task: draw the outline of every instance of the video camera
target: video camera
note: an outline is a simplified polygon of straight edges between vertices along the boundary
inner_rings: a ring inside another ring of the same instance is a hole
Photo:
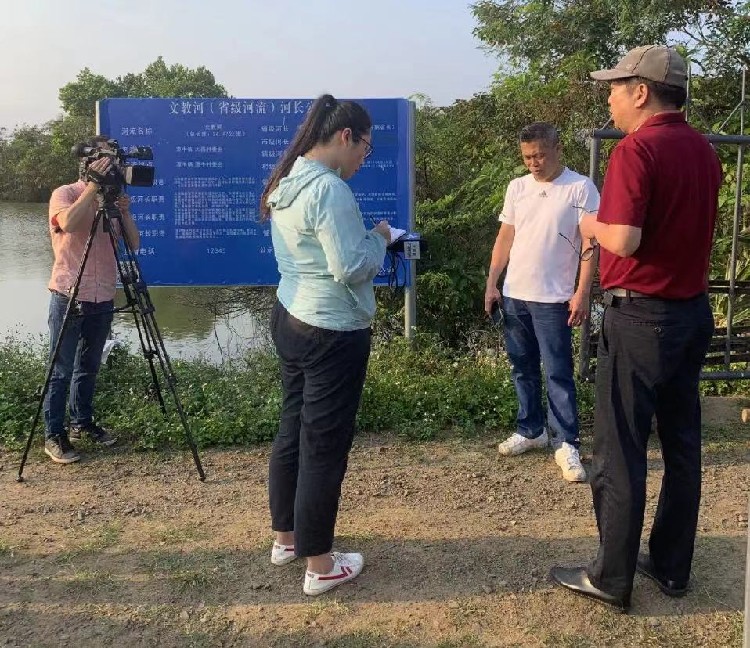
[[[90,142],[77,144],[72,148],[72,152],[76,157],[81,158],[81,176],[89,180],[94,180],[103,188],[115,188],[119,190],[125,185],[140,187],[149,187],[153,186],[155,170],[153,166],[130,164],[126,163],[128,159],[149,161],[154,159],[151,147],[141,146],[134,146],[127,150],[120,148],[117,140],[111,139],[94,143]],[[97,174],[94,178],[89,171],[89,167],[92,162],[105,157],[111,158],[112,163],[107,173],[103,176]]]

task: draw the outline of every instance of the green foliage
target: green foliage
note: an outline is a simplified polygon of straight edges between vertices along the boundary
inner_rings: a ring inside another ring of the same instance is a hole
[[[490,94],[479,95],[445,108],[436,108],[423,98],[418,114],[417,155],[418,183],[417,228],[428,240],[429,250],[419,265],[418,288],[418,322],[450,344],[462,346],[475,330],[487,321],[483,313],[483,294],[492,246],[498,230],[498,219],[508,181],[525,172],[518,149],[518,134],[523,126],[533,121],[548,121],[558,126],[562,136],[566,164],[585,174],[588,169],[588,153],[578,133],[581,129],[604,123],[607,114],[606,103],[600,87],[583,81],[589,70],[584,59],[570,58],[562,76],[547,82],[535,72],[526,72],[499,80]]]
[[[276,360],[271,354],[251,353],[244,360],[220,367],[201,361],[174,361],[174,367],[178,380],[177,391],[191,425],[191,430],[198,445],[226,445],[270,440],[276,432],[280,407],[280,379]],[[131,433],[136,447],[150,448],[184,443],[184,432],[167,387],[162,384],[162,393],[169,415],[165,421],[151,386],[148,366],[141,357],[118,350],[100,374],[96,396],[96,409],[111,427]]]
[[[737,171],[735,151],[721,151],[724,162],[724,183],[719,194],[719,213],[712,255],[710,274],[712,278],[730,280],[731,268],[730,264],[734,224],[737,184]],[[750,193],[750,163],[745,162],[743,166],[742,181],[740,192],[742,196],[738,216],[738,244],[736,255],[735,277],[738,282],[750,282],[750,209],[747,203],[747,197]],[[750,322],[750,295],[739,293],[734,300],[732,321],[734,326],[747,326]],[[729,303],[728,295],[717,295],[712,298],[717,326],[726,326]]]
[[[94,118],[96,101],[111,97],[227,97],[225,87],[217,83],[212,73],[202,65],[192,70],[178,63],[168,66],[160,56],[139,74],[130,74],[112,79],[91,72],[90,68],[84,68],[78,75],[75,81],[68,83],[60,89],[59,99],[66,114]]]
[[[561,131],[565,164],[584,175],[589,172],[589,153],[583,132],[608,122],[607,85],[592,83],[588,72],[614,63],[629,48],[651,42],[676,42],[700,71],[692,80],[691,123],[703,131],[739,132],[738,114],[724,124],[739,99],[738,67],[750,51],[750,3],[709,0],[656,0],[642,4],[627,0],[564,0],[482,0],[472,6],[478,24],[475,33],[490,51],[496,52],[504,63],[490,92],[444,107],[435,107],[426,96],[418,96],[416,164],[417,174],[417,226],[431,247],[418,269],[418,321],[421,329],[436,332],[447,344],[462,346],[487,324],[482,312],[485,275],[498,226],[497,217],[509,179],[523,172],[516,137],[523,126],[534,121],[549,121]],[[725,277],[732,226],[734,149],[721,149],[727,177],[722,196],[712,277]],[[741,278],[750,278],[750,255],[743,250],[738,269]],[[740,317],[750,319],[750,304],[740,304]],[[601,172],[613,143],[604,143]],[[750,187],[750,174],[746,173],[745,195]],[[718,300],[717,309],[726,311],[726,304]],[[724,45],[731,32],[731,49]],[[750,225],[745,216],[741,227]]]
[[[39,394],[37,390],[44,380],[44,352],[41,346],[41,341],[34,342],[30,340],[18,341],[7,336],[0,344],[0,442],[17,442],[26,434],[35,413]]]
[[[413,438],[428,439],[445,430],[454,430],[464,433],[473,433],[480,429],[508,428],[514,424],[516,408],[516,398],[507,362],[504,357],[489,355],[459,355],[433,339],[422,337],[413,349],[403,338],[375,348],[372,353],[359,416],[359,425],[362,430],[370,432],[393,431]]]
[[[583,55],[598,66],[610,66],[626,51],[637,46],[654,43],[681,44],[692,59],[699,62],[706,73],[713,74],[747,65],[750,60],[750,24],[747,19],[750,3],[745,0],[651,0],[647,2],[635,0],[481,0],[472,6],[478,25],[474,32],[489,48],[504,56],[515,69],[534,69],[547,78],[554,78],[569,58]]]
[[[485,165],[495,159],[502,150],[502,137],[508,132],[497,128],[499,109],[495,96],[482,93],[467,101],[459,100],[449,107],[435,107],[428,98],[417,96],[416,149],[415,164],[417,176],[417,200],[433,200],[448,194],[464,182],[473,179]]]
[[[516,398],[506,357],[490,351],[458,354],[432,337],[420,336],[414,348],[402,339],[375,346],[372,353],[359,416],[359,428],[366,433],[390,432],[417,439],[428,439],[448,431],[463,434],[513,427],[516,409]],[[244,359],[218,367],[199,361],[174,361],[178,393],[197,443],[202,446],[256,443],[271,440],[277,431],[281,404],[280,379],[277,358],[269,352],[249,352]],[[183,430],[167,388],[161,386],[169,415],[165,418],[150,388],[150,374],[146,360],[116,348],[99,374],[94,408],[103,423],[115,430],[136,449],[184,445]],[[0,443],[18,448],[28,433],[45,375],[46,349],[41,341],[25,343],[7,337],[0,345]],[[588,386],[580,387],[581,418],[590,418],[592,399]],[[41,421],[37,434],[41,437]]]
[[[502,205],[505,186],[514,174],[515,156],[503,156],[500,163],[489,163],[455,192],[437,200],[425,200],[417,206],[417,227],[429,243],[429,252],[421,263],[418,278],[418,322],[429,322],[429,329],[452,343],[462,342],[467,329],[474,330],[483,320],[483,297],[490,252],[498,228],[497,217]]]
[[[49,129],[45,126],[22,126],[10,135],[5,131],[0,132],[0,199],[38,201],[49,195],[46,184],[42,179],[49,171],[48,161],[45,153],[49,150],[50,140]]]
[[[105,98],[121,96],[121,85],[118,81],[108,79],[104,76],[92,73],[87,66],[77,76],[76,81],[70,82],[61,88],[59,92],[59,99],[63,109],[69,115],[89,117],[93,120],[95,113],[95,106],[97,101]]]
[[[39,126],[23,126],[10,134],[5,131],[0,131],[0,200],[42,202],[47,200],[52,190],[57,186],[72,182],[77,178],[77,161],[71,154],[71,148],[73,144],[93,134],[93,121],[87,118],[68,116],[51,121]]]

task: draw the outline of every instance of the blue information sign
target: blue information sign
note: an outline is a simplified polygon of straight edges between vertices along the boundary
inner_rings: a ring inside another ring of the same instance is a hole
[[[277,285],[279,280],[268,224],[259,222],[259,202],[266,180],[313,103],[311,99],[107,99],[98,103],[98,132],[117,140],[124,150],[139,144],[153,148],[155,172],[155,185],[151,188],[128,187],[132,212],[140,231],[139,259],[148,285]],[[413,187],[413,125],[411,103],[404,99],[370,99],[358,101],[366,107],[373,120],[372,139],[374,150],[350,183],[364,216],[366,228],[385,218],[393,226],[410,231]],[[375,281],[385,283],[385,273]]]

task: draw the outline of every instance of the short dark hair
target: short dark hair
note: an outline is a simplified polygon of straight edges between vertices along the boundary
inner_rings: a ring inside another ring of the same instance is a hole
[[[519,137],[520,143],[543,142],[549,146],[554,147],[558,145],[560,141],[559,132],[555,126],[547,122],[534,122],[524,127],[521,131]]]
[[[647,86],[650,94],[654,97],[659,104],[666,107],[673,107],[678,110],[683,108],[687,99],[687,89],[654,81],[640,77],[633,77],[624,81],[631,87],[636,85],[643,84]]]
[[[282,179],[288,175],[297,157],[304,155],[316,145],[330,141],[337,131],[350,127],[354,143],[358,141],[372,128],[371,118],[364,107],[353,101],[337,101],[330,93],[318,97],[312,105],[290,144],[273,170],[261,197],[261,221],[271,216],[267,199]]]

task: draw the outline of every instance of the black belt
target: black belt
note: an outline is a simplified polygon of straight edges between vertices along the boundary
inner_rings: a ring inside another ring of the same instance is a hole
[[[639,298],[659,298],[656,296],[642,293],[632,290],[618,287],[614,287],[606,290],[605,292],[611,293],[613,297],[619,297],[628,299]]]
[[[624,303],[628,303],[634,300],[641,300],[645,299],[656,300],[676,304],[689,302],[698,298],[705,297],[706,293],[702,292],[691,297],[678,299],[672,298],[667,298],[657,295],[651,295],[623,288],[616,287],[604,290],[603,299],[604,306],[618,306]]]
[[[616,287],[604,290],[603,303],[607,306],[618,306],[625,302],[629,302],[635,299],[659,299],[659,297],[654,295],[650,295],[627,289]]]

